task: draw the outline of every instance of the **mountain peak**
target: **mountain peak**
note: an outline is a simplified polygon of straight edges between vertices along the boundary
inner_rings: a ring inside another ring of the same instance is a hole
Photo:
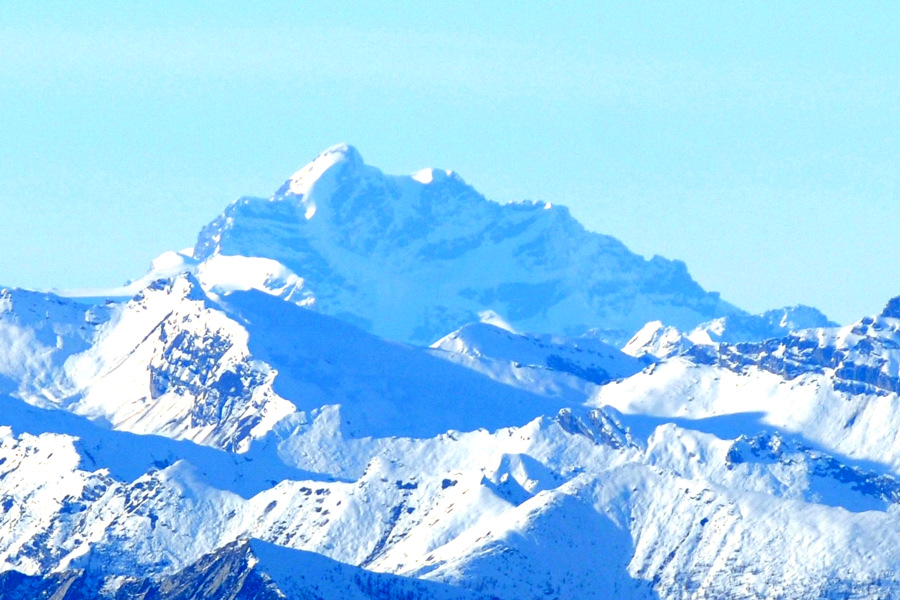
[[[350,163],[356,165],[364,164],[363,158],[359,152],[354,146],[344,143],[339,143],[328,148],[321,153],[314,159],[310,165],[323,163],[331,165],[341,163]]]
[[[359,168],[365,164],[361,155],[355,147],[345,143],[341,143],[328,148],[309,163],[292,175],[288,181],[276,192],[276,196],[299,196],[307,194],[315,183],[322,179],[326,173],[343,170],[347,168]]]
[[[657,257],[649,261],[631,252],[617,239],[587,231],[563,206],[529,202],[502,205],[488,200],[452,171],[428,168],[413,175],[388,175],[364,162],[354,147],[341,144],[328,149],[284,184],[272,199],[241,198],[202,231],[192,256],[200,265],[215,255],[271,258],[302,279],[318,310],[344,319],[383,337],[427,345],[491,310],[516,330],[577,335],[592,327],[607,331],[606,341],[623,342],[648,320],[659,319],[682,329],[739,311],[693,281],[684,263]]]

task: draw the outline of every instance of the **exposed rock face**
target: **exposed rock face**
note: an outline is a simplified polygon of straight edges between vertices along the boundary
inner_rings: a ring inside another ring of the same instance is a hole
[[[792,332],[808,329],[838,327],[817,309],[805,306],[795,306],[776,309],[753,315],[734,315],[718,318],[702,324],[687,332],[680,331],[675,327],[666,325],[659,321],[649,322],[628,341],[623,348],[624,352],[633,356],[663,358],[685,353],[695,345],[708,346],[721,343],[734,344],[745,342],[760,342],[784,337]]]
[[[192,257],[201,264],[222,255],[272,258],[303,278],[304,302],[312,295],[316,310],[340,317],[386,338],[428,344],[469,322],[477,321],[479,312],[492,309],[519,330],[578,335],[591,327],[602,331],[605,340],[622,343],[648,320],[659,319],[685,330],[712,318],[741,312],[700,287],[689,275],[684,263],[655,257],[648,262],[611,237],[586,231],[563,207],[540,203],[498,204],[487,200],[454,173],[432,170],[412,176],[390,176],[364,164],[357,150],[341,145],[326,152],[282,186],[271,199],[241,198],[201,231]]]
[[[719,365],[738,371],[750,365],[792,379],[810,373],[832,373],[836,389],[856,394],[883,394],[900,392],[900,312],[895,312],[900,303],[893,298],[881,314],[873,317],[866,317],[846,328],[831,327],[808,329],[792,332],[786,336],[758,342],[748,342],[720,345],[716,348],[698,345],[687,351],[687,355],[699,363]]]
[[[45,577],[25,575],[15,571],[7,571],[0,574],[0,597],[11,600],[81,600],[93,599],[97,597],[97,591],[87,581],[83,573],[76,571],[51,575]]]
[[[0,596],[5,600],[286,600],[338,600],[491,600],[487,596],[429,582],[371,572],[337,563],[311,554],[282,549],[255,540],[231,543],[203,557],[181,571],[164,577],[133,578],[117,581],[114,586],[104,585],[80,571],[69,571],[46,576],[30,576],[14,571],[0,572]]]

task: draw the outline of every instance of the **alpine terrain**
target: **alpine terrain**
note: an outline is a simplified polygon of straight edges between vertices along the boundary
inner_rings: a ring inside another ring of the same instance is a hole
[[[385,175],[347,145],[332,147],[285,182],[270,198],[240,198],[201,230],[194,248],[164,254],[136,282],[114,290],[52,293],[17,289],[0,290],[0,599],[575,599],[678,600],[715,598],[868,599],[900,597],[900,297],[888,301],[883,311],[841,328],[812,307],[787,307],[752,316],[698,285],[681,262],[635,255],[616,239],[586,230],[562,206],[528,202],[500,205],[484,198],[453,172],[428,169],[411,176]]]

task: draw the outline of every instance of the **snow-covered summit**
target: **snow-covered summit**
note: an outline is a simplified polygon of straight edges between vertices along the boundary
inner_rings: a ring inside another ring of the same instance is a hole
[[[364,161],[356,148],[347,144],[338,144],[327,149],[311,162],[292,175],[276,193],[275,197],[298,196],[303,196],[309,193],[314,185],[326,178],[326,174],[333,176],[338,172],[345,169],[359,169],[364,167]]]
[[[537,201],[501,205],[486,199],[451,170],[426,169],[410,176],[387,175],[366,163],[352,146],[340,145],[330,148],[289,179],[271,198],[240,198],[201,231],[192,256],[199,264],[224,256],[257,257],[276,261],[303,279],[306,298],[318,311],[337,316],[390,339],[428,344],[490,310],[518,330],[577,335],[590,328],[602,330],[605,339],[621,343],[648,320],[659,319],[686,330],[713,318],[741,312],[704,290],[690,277],[683,263],[658,257],[645,261],[614,238],[585,230],[565,207]]]

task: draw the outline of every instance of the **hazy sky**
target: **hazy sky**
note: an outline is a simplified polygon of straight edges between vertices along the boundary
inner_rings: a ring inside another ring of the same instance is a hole
[[[751,312],[799,302],[816,306],[845,323],[877,310],[900,290],[895,264],[900,248],[895,220],[900,198],[900,5],[893,2],[568,3],[390,2],[381,7],[338,2],[184,3],[158,0],[123,9],[118,2],[3,2],[0,19],[0,284],[27,287],[76,287],[117,284],[143,274],[152,258],[166,250],[191,246],[199,229],[239,195],[268,196],[293,172],[335,142],[353,143],[368,162],[390,173],[410,173],[428,165],[455,170],[489,198],[502,202],[527,198],[567,204],[588,228],[618,237],[637,253],[683,259],[700,284]]]

